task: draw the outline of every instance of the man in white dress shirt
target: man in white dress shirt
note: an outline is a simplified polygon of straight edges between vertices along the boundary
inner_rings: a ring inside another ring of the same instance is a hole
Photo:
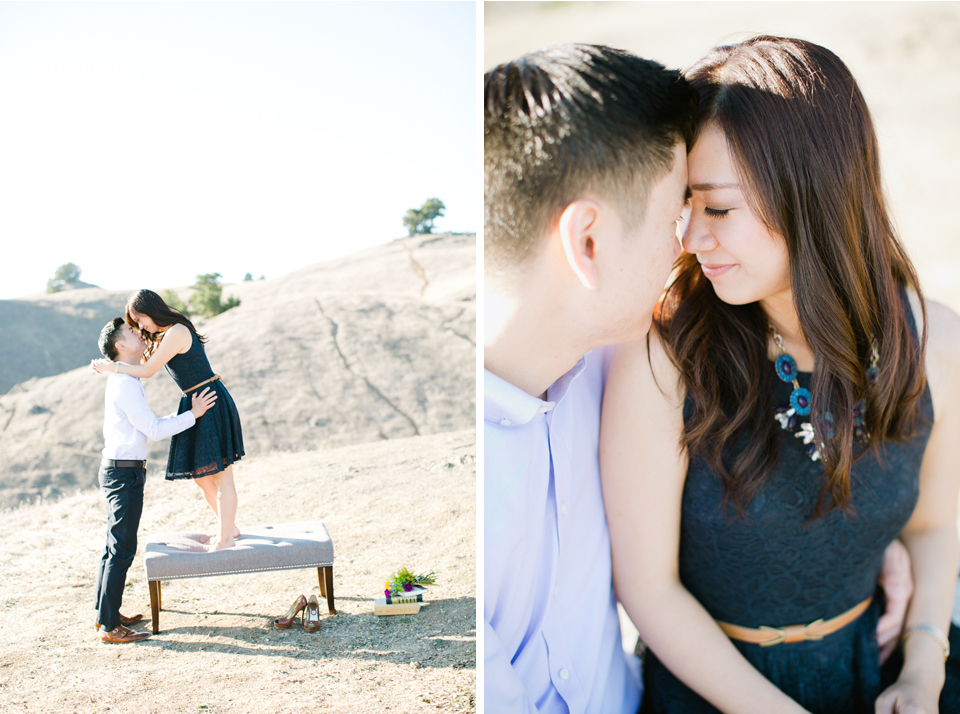
[[[489,712],[613,713],[635,714],[641,693],[624,657],[612,581],[610,545],[599,476],[598,449],[601,400],[611,344],[641,340],[650,328],[652,312],[680,249],[676,228],[687,196],[686,146],[691,140],[695,96],[679,73],[621,51],[588,45],[564,45],[535,52],[496,67],[485,75],[485,113],[484,582],[484,707]],[[910,592],[909,565],[893,545],[886,560],[888,611],[881,622],[881,642],[895,641]]]
[[[536,52],[496,68],[485,75],[485,258],[484,701],[485,711],[635,714],[641,694],[622,651],[597,455],[606,352],[595,348],[644,338],[653,309],[680,248],[676,233],[687,190],[685,142],[689,141],[695,98],[681,74],[622,51],[586,45],[566,45]]]
[[[158,419],[149,408],[143,388],[138,378],[119,373],[109,375],[105,392],[104,445],[99,481],[108,506],[108,514],[106,546],[96,573],[96,627],[99,638],[105,643],[127,643],[146,639],[150,633],[132,631],[126,626],[141,620],[143,615],[123,616],[119,613],[127,572],[137,550],[137,533],[142,512],[148,438],[155,441],[177,434],[193,426],[215,401],[216,393],[209,394],[209,389],[193,396],[191,411]],[[118,317],[106,325],[100,333],[99,346],[104,356],[119,363],[139,364],[145,349],[144,340]]]

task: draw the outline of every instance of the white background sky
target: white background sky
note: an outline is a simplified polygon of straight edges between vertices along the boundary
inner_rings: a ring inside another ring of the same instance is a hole
[[[82,267],[82,280],[110,289],[167,288],[192,284],[197,273],[220,272],[225,282],[239,282],[246,272],[272,279],[308,265],[405,236],[404,211],[436,195],[447,205],[446,216],[436,221],[435,231],[477,231],[480,225],[476,113],[476,12],[474,2],[322,3],[318,2],[60,3],[0,2],[0,300],[43,291],[58,265],[71,261]]]

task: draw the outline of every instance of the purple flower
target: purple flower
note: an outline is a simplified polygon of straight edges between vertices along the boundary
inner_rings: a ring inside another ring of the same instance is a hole
[[[403,586],[404,591],[408,592],[408,591],[412,591],[413,587],[411,583],[404,583]]]
[[[384,592],[386,597],[391,597],[391,592],[389,589],[385,589]]]

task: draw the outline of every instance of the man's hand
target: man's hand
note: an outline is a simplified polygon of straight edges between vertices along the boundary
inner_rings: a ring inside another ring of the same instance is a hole
[[[116,367],[116,363],[108,359],[100,358],[101,359],[91,360],[90,368],[99,374],[108,374],[114,372]]]
[[[194,414],[195,418],[199,419],[214,403],[217,398],[216,392],[210,393],[210,387],[206,387],[201,393],[192,395],[192,407],[190,411]]]
[[[877,635],[880,652],[880,663],[884,663],[896,648],[904,622],[907,606],[912,595],[914,586],[911,570],[910,557],[906,548],[898,538],[888,546],[884,555],[882,570],[878,580],[884,591],[886,598],[886,611],[878,620]]]

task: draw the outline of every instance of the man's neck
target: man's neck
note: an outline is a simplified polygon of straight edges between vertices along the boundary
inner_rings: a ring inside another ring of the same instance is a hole
[[[142,355],[128,355],[120,354],[115,362],[120,362],[126,364],[134,366],[139,365]]]
[[[523,293],[507,296],[488,285],[485,290],[485,329],[484,368],[532,396],[542,397],[550,385],[571,369],[590,347],[578,340],[574,323],[566,319],[563,308],[535,289]]]

